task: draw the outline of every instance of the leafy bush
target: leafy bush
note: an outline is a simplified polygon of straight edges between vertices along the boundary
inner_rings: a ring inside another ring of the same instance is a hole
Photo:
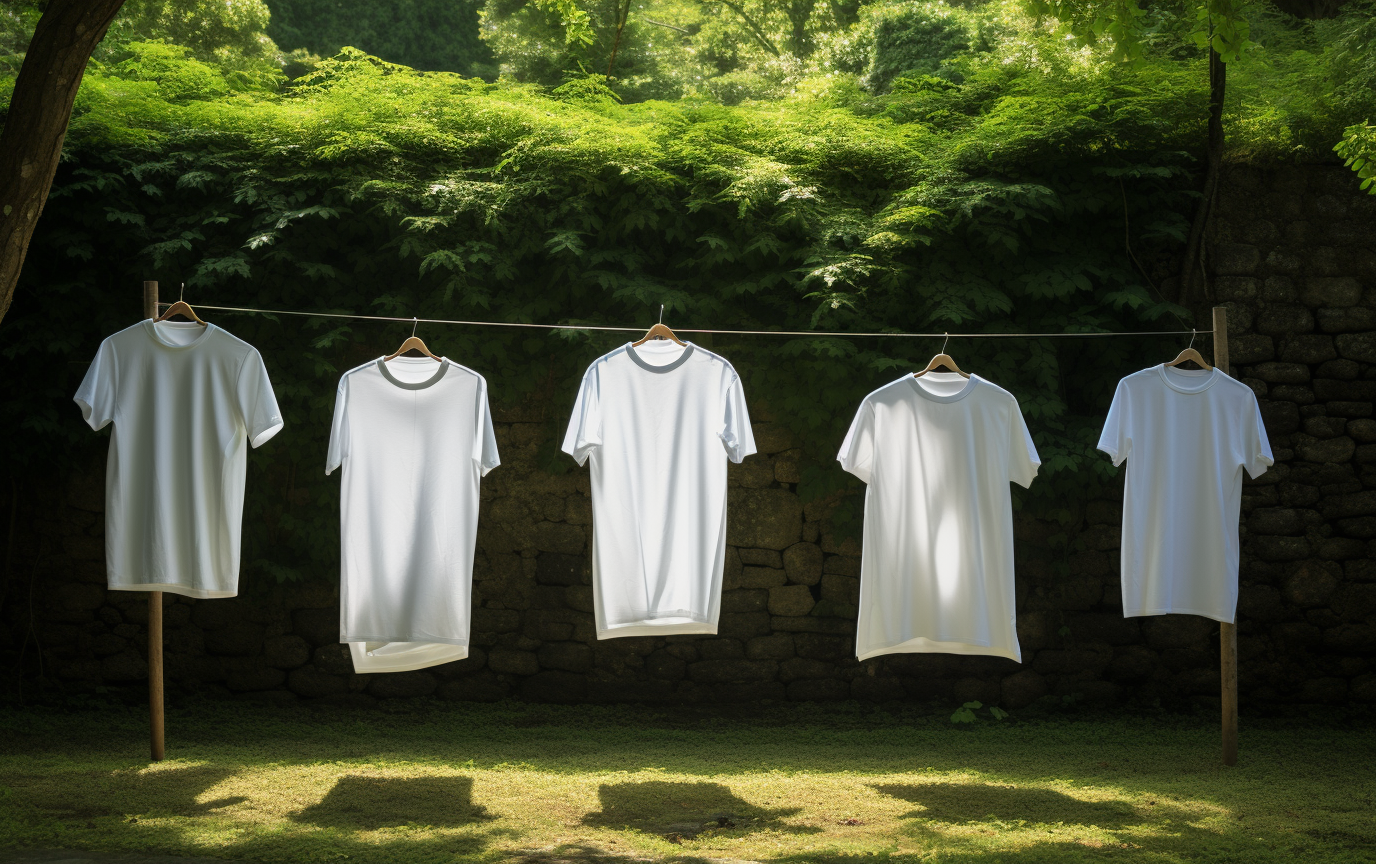
[[[959,74],[952,71],[948,62],[988,47],[979,33],[974,16],[959,9],[937,2],[915,2],[883,4],[866,8],[863,20],[872,33],[871,61],[866,79],[867,86],[879,92],[885,92],[899,75],[953,77]]]
[[[271,0],[272,18],[266,32],[285,50],[300,50],[313,55],[334,56],[342,47],[351,46],[390,61],[423,70],[449,71],[489,78],[496,77],[495,61],[488,46],[479,38],[478,13],[481,4],[468,0]]]

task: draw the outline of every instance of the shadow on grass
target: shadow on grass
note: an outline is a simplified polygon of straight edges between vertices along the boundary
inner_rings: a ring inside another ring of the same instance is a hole
[[[739,835],[767,829],[792,833],[814,833],[820,829],[786,824],[783,818],[799,812],[799,808],[766,809],[751,804],[733,794],[727,786],[719,783],[648,781],[601,785],[599,789],[600,811],[586,815],[582,821],[584,825],[616,829],[628,828],[672,838],[691,839],[706,831],[718,830]]]
[[[935,783],[931,784],[893,784],[872,786],[877,792],[919,805],[923,809],[904,814],[904,818],[922,818],[948,823],[984,822],[990,820],[1089,826],[1112,830],[1143,823],[1145,819],[1127,802],[1085,802],[1055,790],[978,784]]]
[[[440,777],[398,778],[350,775],[340,778],[322,800],[293,815],[292,820],[317,826],[353,830],[367,830],[414,825],[448,828],[489,821],[494,818],[481,806],[472,802],[472,778],[458,776]]]
[[[196,801],[201,795],[235,773],[235,769],[213,766],[187,766],[135,771],[118,771],[93,782],[56,787],[36,783],[32,789],[26,789],[23,779],[10,781],[21,793],[24,800],[56,819],[85,819],[136,814],[148,816],[197,816],[245,801],[246,797],[236,796],[204,802]]]

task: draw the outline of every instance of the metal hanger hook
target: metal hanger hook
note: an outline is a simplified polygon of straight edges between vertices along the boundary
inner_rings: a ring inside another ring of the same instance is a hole
[[[945,353],[947,345],[949,341],[949,332],[947,332],[943,335],[945,336],[942,347],[940,353]]]
[[[184,294],[185,282],[180,282],[179,302],[184,301]]]
[[[665,304],[661,304],[660,308],[659,319],[658,323],[662,324],[663,315],[665,306]]]
[[[1191,339],[1189,345],[1187,346],[1187,350],[1192,347],[1197,334],[1197,329],[1192,328],[1191,334]]]
[[[413,317],[413,328],[412,337],[415,336],[418,325],[418,317]]]

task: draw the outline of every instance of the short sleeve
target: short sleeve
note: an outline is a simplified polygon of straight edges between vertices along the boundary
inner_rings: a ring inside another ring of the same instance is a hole
[[[328,447],[325,473],[328,475],[341,466],[348,455],[349,444],[348,423],[348,374],[342,377],[338,386]]]
[[[241,365],[236,386],[236,395],[251,446],[257,448],[277,434],[284,424],[263,360],[257,349],[252,349]]]
[[[1016,398],[1010,397],[1011,404],[1008,442],[1009,452],[1009,480],[1025,488],[1029,487],[1035,478],[1041,462],[1033,441]]]
[[[744,458],[757,452],[741,382],[738,376],[734,375],[727,389],[724,408],[723,424],[719,434],[730,460],[735,463],[741,463]]]
[[[1246,446],[1243,466],[1249,476],[1254,479],[1264,473],[1275,462],[1269,439],[1255,394],[1249,392],[1252,410],[1250,421],[1246,425],[1245,442]]]
[[[854,475],[867,484],[871,482],[875,451],[875,413],[872,401],[867,398],[861,404],[846,435],[837,458],[844,470]]]
[[[598,374],[599,364],[595,363],[584,375],[561,449],[571,455],[581,467],[594,449],[602,444],[602,423],[600,403],[600,378]]]
[[[110,339],[106,339],[101,345],[74,397],[74,401],[80,406],[84,419],[93,430],[99,430],[114,420],[117,403],[117,362],[114,349]]]
[[[500,465],[500,461],[490,409],[486,381],[480,377],[478,408],[479,415],[473,450],[473,458],[479,468],[480,476],[484,476],[491,470]]]
[[[1103,429],[1096,448],[1109,455],[1114,466],[1119,466],[1130,455],[1131,441],[1129,434],[1130,407],[1128,388],[1125,380],[1119,382]]]

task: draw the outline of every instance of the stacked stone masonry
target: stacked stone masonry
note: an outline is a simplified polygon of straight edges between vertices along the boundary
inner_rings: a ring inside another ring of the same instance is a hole
[[[828,534],[830,499],[803,503],[797,493],[800,451],[783,426],[763,421],[754,427],[760,453],[730,468],[728,548],[718,635],[596,640],[588,558],[592,513],[586,470],[555,476],[538,470],[536,455],[550,427],[517,411],[498,416],[502,466],[483,481],[470,658],[425,671],[356,675],[339,636],[337,577],[247,591],[239,599],[202,601],[164,595],[166,670],[169,687],[287,699],[375,700],[425,696],[481,702],[507,698],[559,702],[731,702],[765,700],[977,700],[1017,709],[1044,697],[1090,700],[1216,698],[1219,686],[1217,623],[1190,616],[1122,618],[1118,569],[1120,501],[1089,501],[1074,529],[1017,517],[1018,631],[1025,660],[910,654],[856,661],[853,650],[860,563],[858,541]],[[1325,166],[1229,172],[1209,254],[1212,298],[1229,306],[1232,371],[1256,391],[1277,459],[1276,467],[1245,488],[1239,629],[1240,687],[1244,703],[1376,702],[1376,214],[1376,198],[1359,194],[1351,172]],[[101,472],[97,468],[38,495],[16,559],[32,571],[36,644],[47,674],[71,686],[135,684],[146,679],[146,595],[105,590]],[[22,636],[28,625],[9,603],[9,627]]]

